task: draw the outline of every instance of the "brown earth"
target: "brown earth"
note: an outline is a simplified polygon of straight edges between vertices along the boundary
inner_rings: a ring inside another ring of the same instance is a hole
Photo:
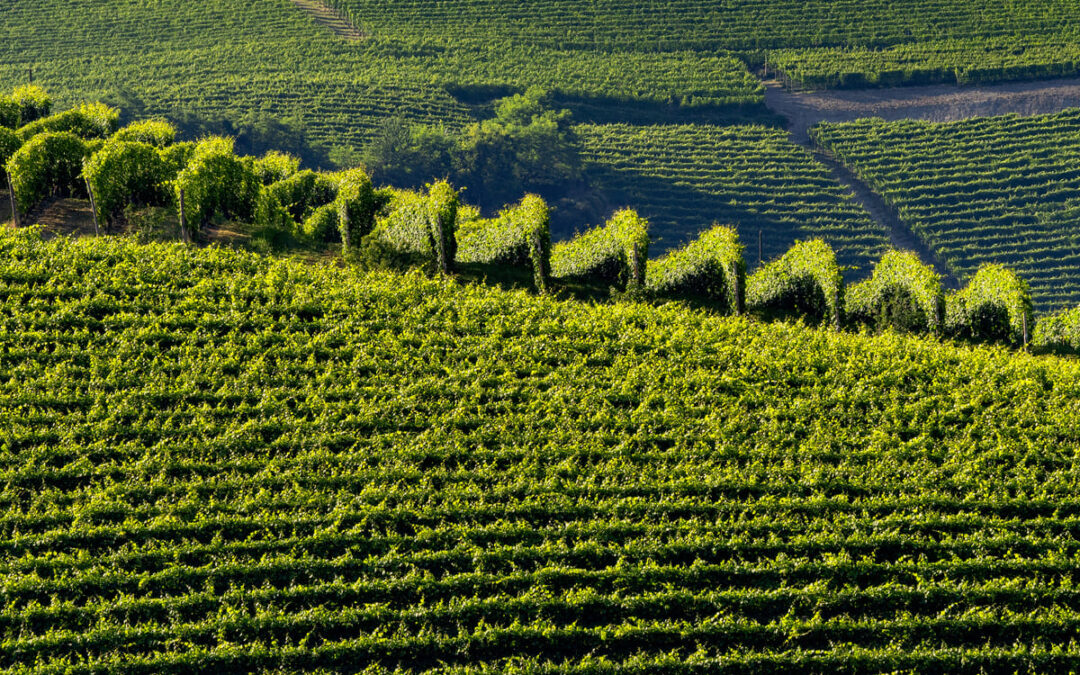
[[[315,23],[325,28],[336,35],[349,42],[358,42],[364,39],[364,34],[338,11],[319,0],[289,0],[297,7],[311,16]]]

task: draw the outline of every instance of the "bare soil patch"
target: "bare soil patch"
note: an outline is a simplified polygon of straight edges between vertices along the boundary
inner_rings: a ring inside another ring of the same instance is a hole
[[[787,118],[793,139],[804,144],[809,142],[808,129],[819,122],[843,122],[868,117],[878,117],[888,120],[917,119],[941,122],[1014,113],[1022,115],[1050,114],[1072,107],[1080,107],[1080,77],[1050,81],[1020,82],[973,86],[941,85],[884,89],[796,92],[788,91],[777,81],[766,81],[766,105],[773,111]]]
[[[297,7],[311,16],[315,23],[325,28],[339,37],[349,42],[358,42],[364,39],[364,34],[344,16],[332,7],[318,0],[289,0]]]

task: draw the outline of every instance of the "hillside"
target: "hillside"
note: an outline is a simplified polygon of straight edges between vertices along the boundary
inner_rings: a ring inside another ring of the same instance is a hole
[[[888,335],[872,337],[714,317],[673,306],[581,304],[412,275],[366,274],[221,250],[135,243],[115,238],[41,241],[31,232],[0,234],[0,467],[3,667],[11,672],[233,672],[301,670],[395,672],[875,672],[909,668],[920,672],[1061,671],[1079,666],[1080,597],[1075,592],[1080,369],[1076,362]]]

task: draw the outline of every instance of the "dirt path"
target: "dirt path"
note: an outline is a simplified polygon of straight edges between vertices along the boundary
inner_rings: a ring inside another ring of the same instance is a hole
[[[866,117],[880,117],[887,120],[916,119],[935,121],[951,121],[980,116],[990,116],[1014,113],[1029,115],[1053,113],[1071,107],[1080,107],[1080,78],[1047,81],[1007,83],[992,85],[958,87],[950,85],[843,91],[788,92],[778,81],[766,81],[765,103],[771,110],[786,117],[790,123],[789,130],[796,141],[803,144],[808,143],[807,129],[820,122],[844,122]]]
[[[318,25],[322,26],[336,35],[349,42],[358,42],[364,39],[364,34],[338,11],[319,0],[290,0],[296,7],[309,14]]]

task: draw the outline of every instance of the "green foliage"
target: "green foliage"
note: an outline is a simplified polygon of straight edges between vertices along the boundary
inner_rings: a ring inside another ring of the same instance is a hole
[[[452,269],[456,253],[456,239],[457,211],[459,203],[456,191],[445,180],[427,186],[425,192],[391,190],[382,214],[377,217],[374,229],[369,236],[375,239],[380,245],[411,257],[419,264],[432,266],[436,270],[446,273]]]
[[[106,226],[114,224],[129,206],[166,206],[171,204],[172,194],[170,182],[175,179],[178,172],[170,171],[173,167],[165,160],[156,146],[141,142],[117,140],[115,136],[85,162],[82,173],[88,182],[94,196],[100,224]]]
[[[43,133],[35,136],[25,143],[11,156],[6,165],[16,197],[19,210],[24,214],[28,213],[45,198],[51,195],[85,195],[85,188],[81,176],[83,162],[96,148],[69,132]]]
[[[339,191],[332,205],[336,210],[338,230],[340,238],[346,251],[358,246],[363,239],[374,230],[377,211],[385,205],[383,197],[376,191],[368,174],[362,169],[350,169],[334,175]]]
[[[51,99],[45,91],[38,87],[29,85],[17,87],[10,95],[0,96],[0,127],[16,129],[44,117],[48,116],[51,111],[52,103]]]
[[[68,132],[87,140],[108,138],[119,129],[119,111],[102,103],[83,103],[72,109],[39,119],[18,129],[19,137],[25,142],[38,134],[47,133]]]
[[[797,243],[780,258],[765,265],[749,278],[747,290],[748,304],[752,308],[769,312],[780,312],[808,317],[816,321],[825,322],[837,329],[842,328],[845,289],[844,280],[833,249],[821,239]]]
[[[552,276],[556,278],[616,284],[620,289],[631,291],[644,287],[649,243],[648,222],[631,209],[624,209],[615,213],[605,225],[591,229],[569,241],[555,244],[552,249],[551,260]]]
[[[14,672],[288,673],[395,672],[629,674],[743,672],[1069,672],[1080,659],[1075,598],[1078,423],[1080,363],[894,335],[852,335],[639,303],[601,306],[406,275],[375,274],[212,248],[139,244],[122,238],[41,240],[28,233],[0,234],[0,339],[3,343],[2,443],[4,667]]]
[[[1030,344],[1035,350],[1065,354],[1080,354],[1080,307],[1041,317],[1036,324]]]
[[[1071,109],[1057,114],[1025,117],[1010,115],[942,123],[913,120],[889,122],[876,118],[841,124],[821,124],[810,131],[818,143],[837,157],[890,204],[901,218],[957,279],[972,279],[983,263],[997,263],[1015,270],[1031,287],[1036,311],[1045,312],[1080,304],[1080,258],[1075,253],[1072,233],[1080,229],[1080,174],[1075,173],[1075,157],[1080,155],[1080,109]]]
[[[525,196],[519,204],[503,209],[496,218],[490,220],[477,218],[460,226],[457,233],[458,249],[456,260],[463,263],[477,263],[516,266],[528,265],[532,270],[536,289],[541,292],[547,291],[550,281],[550,260],[551,250],[549,209],[542,197],[530,194]]]
[[[233,152],[233,142],[230,138],[212,137],[198,142],[186,167],[180,171],[174,183],[174,193],[177,205],[183,202],[188,225],[194,232],[209,224],[215,215],[248,222],[253,219],[260,183],[254,170],[252,160],[239,158]]]
[[[734,228],[723,226],[714,226],[688,245],[648,264],[647,289],[651,295],[663,298],[691,298],[711,301],[720,305],[727,314],[741,314],[745,309],[746,269],[743,247]]]
[[[300,171],[300,159],[290,154],[277,151],[269,151],[261,158],[254,162],[254,170],[261,184],[268,185],[286,180]]]
[[[164,148],[175,143],[177,135],[177,131],[174,125],[169,122],[161,120],[145,120],[134,122],[120,129],[112,136],[112,140],[138,142],[154,146],[158,148]]]
[[[851,287],[847,295],[847,314],[851,320],[880,329],[891,327],[905,332],[924,331],[937,334],[943,327],[945,308],[944,293],[940,276],[930,267],[923,264],[915,253],[907,251],[894,251],[885,254],[875,267],[872,277]]]
[[[946,331],[955,337],[980,342],[1002,342],[1018,345],[1024,344],[1025,338],[1034,327],[1032,312],[1032,303],[1027,284],[1014,272],[998,264],[986,264],[981,266],[975,276],[964,289],[950,297],[946,315]]]
[[[21,147],[22,143],[17,134],[14,130],[0,126],[0,167],[5,166],[13,154]],[[6,189],[6,185],[0,186]]]

